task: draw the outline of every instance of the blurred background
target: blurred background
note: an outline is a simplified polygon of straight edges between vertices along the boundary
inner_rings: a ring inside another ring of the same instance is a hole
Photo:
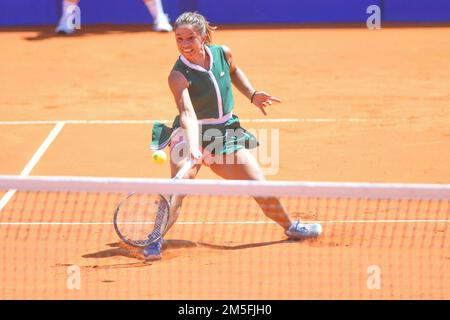
[[[218,24],[260,24],[264,23],[285,24],[366,23],[367,16],[363,14],[369,5],[378,5],[382,11],[382,19],[384,23],[441,23],[450,22],[450,1],[446,0],[304,0],[226,0],[170,0],[163,1],[164,9],[172,19],[185,11],[197,11],[208,17],[211,22]],[[82,11],[82,25],[99,24],[144,24],[149,23],[149,15],[142,0],[82,0],[80,4]],[[0,5],[0,26],[52,25],[58,21],[61,11],[61,0],[1,0]]]

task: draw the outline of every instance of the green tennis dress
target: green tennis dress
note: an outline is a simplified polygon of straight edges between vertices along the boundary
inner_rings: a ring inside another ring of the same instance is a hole
[[[257,147],[259,143],[253,134],[241,127],[239,118],[233,114],[234,102],[229,66],[223,48],[217,45],[205,46],[205,50],[210,57],[211,64],[208,70],[200,66],[191,63],[181,55],[172,69],[181,72],[189,83],[188,91],[200,126],[201,144],[202,148],[212,154],[229,154],[243,148],[251,149]],[[152,139],[150,147],[153,150],[159,150],[179,140],[174,138],[181,132],[179,116],[175,117],[171,127],[159,122],[154,122],[152,133]]]

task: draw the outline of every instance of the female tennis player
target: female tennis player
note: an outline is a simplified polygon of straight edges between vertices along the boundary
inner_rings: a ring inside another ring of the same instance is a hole
[[[154,125],[152,135],[152,149],[161,149],[170,144],[171,171],[173,177],[189,158],[200,161],[188,173],[185,178],[195,178],[202,164],[206,162],[213,171],[222,178],[240,180],[265,180],[262,170],[249,149],[259,146],[255,136],[241,127],[238,117],[233,114],[234,102],[232,91],[232,84],[256,106],[266,116],[266,108],[281,100],[263,91],[256,91],[242,70],[235,64],[231,50],[227,46],[212,45],[212,33],[215,28],[211,27],[204,17],[198,13],[186,12],[177,18],[174,26],[176,42],[180,55],[169,76],[168,82],[180,114],[175,118],[172,129],[160,123]],[[290,239],[305,239],[319,236],[323,230],[320,224],[305,224],[298,221],[292,222],[280,202],[277,198],[255,198],[257,202],[266,216],[273,220],[281,226]],[[143,249],[144,257],[148,260],[161,259],[162,240]],[[175,222],[180,212],[183,197],[176,196],[172,201],[167,232]],[[222,132],[212,139],[207,132]],[[213,148],[208,148],[211,144],[211,140],[217,140]],[[184,136],[174,133],[184,131]],[[202,138],[200,143],[198,136]]]

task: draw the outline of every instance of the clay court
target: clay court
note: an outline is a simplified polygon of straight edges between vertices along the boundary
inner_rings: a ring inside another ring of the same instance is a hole
[[[377,212],[345,215],[296,213],[303,219],[324,221],[324,235],[315,241],[289,242],[279,228],[271,223],[234,225],[178,225],[169,233],[163,260],[145,264],[120,244],[111,224],[116,198],[104,199],[101,194],[89,201],[105,204],[91,215],[84,215],[81,207],[67,208],[66,214],[20,215],[7,209],[16,202],[30,206],[39,196],[29,198],[17,192],[1,214],[0,221],[20,224],[0,224],[2,248],[0,255],[0,299],[375,299],[450,299],[450,210],[448,202],[431,205],[432,209],[412,216],[401,211],[380,217]],[[236,62],[248,75],[255,88],[267,91],[282,99],[283,103],[271,107],[266,118],[235,90],[236,112],[245,128],[279,130],[279,170],[267,180],[450,184],[450,67],[450,28],[385,28],[373,31],[362,28],[241,28],[217,30],[214,43],[228,45],[233,51]],[[173,35],[150,32],[146,26],[113,27],[92,25],[73,37],[54,36],[52,28],[28,29],[1,29],[0,116],[0,174],[19,175],[55,126],[59,129],[39,160],[30,169],[30,176],[75,176],[169,178],[169,166],[152,163],[149,147],[153,120],[173,120],[177,110],[167,84],[167,76],[178,56]],[[266,220],[251,203],[244,215],[222,208],[216,211],[207,203],[198,203],[201,214],[181,216],[181,221]],[[367,286],[367,268],[372,265],[381,266],[382,286],[380,290],[369,290]],[[68,268],[72,265],[80,266],[81,288],[73,291],[67,288]],[[407,220],[411,222],[325,224],[330,220],[368,220],[377,218]],[[199,179],[218,179],[208,168],[200,170]],[[53,225],[48,222],[68,222]]]

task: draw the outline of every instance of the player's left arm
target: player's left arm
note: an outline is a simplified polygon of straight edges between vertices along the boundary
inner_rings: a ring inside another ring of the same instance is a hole
[[[230,70],[230,74],[231,80],[234,86],[255,105],[262,111],[264,115],[267,115],[265,108],[270,105],[274,102],[281,102],[281,100],[263,91],[258,91],[254,89],[251,83],[248,78],[243,71],[235,64],[231,50],[227,46],[222,46],[229,65]]]

